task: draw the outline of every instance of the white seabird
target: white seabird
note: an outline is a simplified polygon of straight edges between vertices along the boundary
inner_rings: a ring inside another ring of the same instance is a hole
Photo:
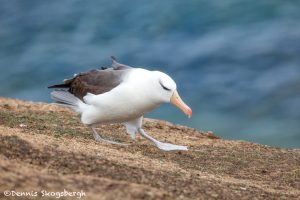
[[[153,138],[142,129],[142,122],[144,114],[154,109],[163,103],[169,103],[173,104],[183,111],[188,117],[192,117],[192,111],[181,99],[176,89],[176,83],[167,74],[157,71],[151,71],[144,69],[131,67],[118,63],[112,56],[112,68],[102,68],[102,70],[92,70],[88,72],[79,74],[70,79],[64,80],[64,84],[52,85],[47,88],[68,88],[68,90],[55,90],[51,92],[51,97],[58,103],[72,108],[77,112],[81,114],[81,122],[92,129],[95,140],[115,144],[122,144],[117,142],[102,138],[96,131],[94,127],[97,124],[102,124],[123,123],[126,127],[127,132],[134,140],[137,132],[144,137],[154,143],[159,149],[168,151],[173,150],[187,150],[187,146],[176,145],[168,143],[161,142]]]

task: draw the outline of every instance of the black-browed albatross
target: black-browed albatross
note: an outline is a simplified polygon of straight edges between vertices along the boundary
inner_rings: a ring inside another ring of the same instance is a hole
[[[172,103],[180,109],[190,118],[193,112],[181,99],[176,89],[176,83],[167,74],[157,71],[150,71],[145,69],[132,67],[118,63],[114,57],[112,57],[112,67],[94,70],[76,75],[73,78],[64,80],[63,84],[49,86],[48,88],[65,88],[69,90],[60,89],[51,92],[51,97],[58,103],[72,108],[77,112],[81,114],[81,122],[92,129],[95,140],[115,144],[122,144],[117,142],[102,138],[96,131],[94,127],[97,124],[102,124],[123,123],[126,127],[127,133],[135,140],[136,133],[140,133],[142,136],[151,141],[160,149],[168,151],[173,150],[187,150],[186,146],[177,145],[161,142],[153,138],[142,129],[142,125],[143,115],[157,107],[163,103]]]

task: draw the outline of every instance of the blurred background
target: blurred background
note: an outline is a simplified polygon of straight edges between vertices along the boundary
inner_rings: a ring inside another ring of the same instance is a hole
[[[25,0],[1,0],[0,9],[0,96],[16,98],[34,101],[51,102],[47,85],[58,83],[76,73],[111,64],[110,56],[115,55],[121,63],[133,66],[140,66],[152,70],[159,70],[168,73],[177,83],[179,92],[184,100],[193,110],[193,117],[189,120],[178,110],[170,105],[164,105],[146,117],[162,119],[203,130],[209,130],[226,139],[245,140],[280,147],[300,147],[300,1],[260,0],[236,0],[216,1],[197,0],[149,1],[136,0],[130,1],[112,0],[55,0],[47,1]]]

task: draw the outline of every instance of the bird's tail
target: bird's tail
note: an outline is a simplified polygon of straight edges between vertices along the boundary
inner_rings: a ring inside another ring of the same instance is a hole
[[[82,110],[88,105],[86,104],[78,98],[69,92],[64,90],[55,90],[51,92],[51,98],[57,102],[55,103],[66,106],[71,108],[77,112],[82,113]]]

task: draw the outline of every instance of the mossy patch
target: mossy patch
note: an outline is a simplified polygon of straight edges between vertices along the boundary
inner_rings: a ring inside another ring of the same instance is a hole
[[[42,134],[52,134],[56,137],[68,137],[66,136],[75,137],[82,137],[87,135],[83,134],[87,130],[78,130],[77,128],[80,122],[73,116],[60,113],[56,112],[38,112],[27,110],[29,111],[24,111],[20,112],[7,109],[1,110],[0,115],[0,121],[1,125],[7,126],[13,128],[22,128],[26,131],[30,132],[31,131]]]

